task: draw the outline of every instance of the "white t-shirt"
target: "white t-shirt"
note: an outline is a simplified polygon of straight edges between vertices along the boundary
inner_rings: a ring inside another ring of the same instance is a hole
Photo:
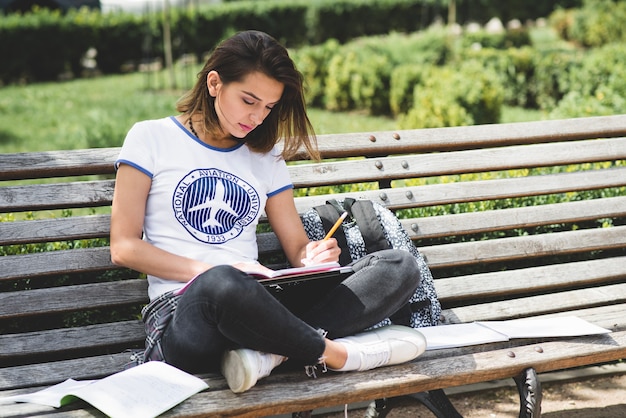
[[[144,240],[165,251],[214,264],[231,264],[239,262],[256,262],[258,255],[256,228],[268,197],[293,187],[285,163],[277,149],[265,154],[253,152],[243,143],[228,149],[214,148],[202,142],[192,135],[173,117],[140,122],[133,126],[127,135],[115,166],[127,164],[136,168],[151,178],[152,184],[147,200],[144,224]],[[163,279],[149,275],[149,298],[153,299],[163,293],[183,287],[184,283]]]

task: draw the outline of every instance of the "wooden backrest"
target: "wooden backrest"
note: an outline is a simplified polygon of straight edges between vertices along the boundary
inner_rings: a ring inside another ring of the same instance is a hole
[[[371,133],[326,135],[317,138],[324,158],[322,162],[295,161],[289,165],[300,213],[331,198],[349,197],[374,200],[397,212],[409,234],[429,262],[444,309],[444,324],[482,319],[502,319],[563,312],[594,312],[600,325],[620,328],[623,320],[616,318],[626,302],[626,233],[626,115],[554,121]],[[137,273],[111,265],[108,248],[109,216],[114,183],[113,163],[119,148],[0,155],[0,298],[0,388],[50,383],[70,377],[79,378],[97,377],[115,370],[125,349],[142,347],[144,335],[139,310],[147,301],[145,281]],[[261,260],[275,260],[282,250],[272,232],[261,232],[258,237]],[[43,363],[54,364],[63,372],[52,376]],[[89,357],[88,364],[75,361]]]

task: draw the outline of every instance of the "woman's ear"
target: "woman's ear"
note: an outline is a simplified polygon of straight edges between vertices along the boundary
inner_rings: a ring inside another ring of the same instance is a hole
[[[212,97],[216,97],[219,87],[222,84],[221,79],[218,72],[214,70],[211,70],[207,75],[207,86],[209,93]]]

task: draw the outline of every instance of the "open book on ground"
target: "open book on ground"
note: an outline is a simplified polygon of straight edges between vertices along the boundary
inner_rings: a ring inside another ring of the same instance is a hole
[[[50,406],[58,408],[80,399],[85,401],[112,418],[122,417],[149,418],[156,417],[197,393],[209,387],[203,380],[162,362],[148,362],[141,365],[120,372],[99,380],[78,381],[71,379],[43,390],[29,394],[0,398],[0,405],[15,402],[24,402]]]
[[[578,336],[610,333],[610,330],[597,326],[575,316],[560,317],[520,319],[502,321],[482,321],[478,322],[436,326],[420,328],[419,330],[425,337],[427,341],[427,350],[458,347],[494,342],[505,341],[515,338],[541,338]]]

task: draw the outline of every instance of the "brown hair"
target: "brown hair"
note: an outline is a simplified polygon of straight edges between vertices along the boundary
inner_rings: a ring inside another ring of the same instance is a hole
[[[186,115],[200,113],[203,117],[203,129],[211,135],[221,135],[221,130],[217,114],[215,110],[215,98],[209,94],[206,83],[208,72],[217,71],[224,84],[241,81],[249,74],[258,71],[276,80],[285,86],[280,100],[272,110],[262,124],[258,126],[246,136],[245,141],[252,150],[264,153],[269,152],[282,137],[284,144],[282,155],[287,160],[298,153],[299,149],[303,146],[311,158],[319,160],[319,153],[314,130],[307,115],[303,89],[303,78],[301,73],[297,70],[286,49],[268,34],[258,31],[245,31],[237,34],[220,43],[214,50],[198,75],[198,80],[194,87],[177,102],[177,110]]]

